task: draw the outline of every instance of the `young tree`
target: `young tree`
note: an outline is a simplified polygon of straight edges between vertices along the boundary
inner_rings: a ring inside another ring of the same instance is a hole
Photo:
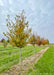
[[[41,40],[40,36],[37,36],[37,41],[36,43],[39,47],[41,44]]]
[[[47,38],[47,40],[43,38],[41,39],[42,45],[44,45],[49,44],[49,40]]]
[[[8,43],[6,40],[3,40],[3,44],[4,48],[7,47]]]
[[[5,39],[3,39],[5,38],[1,39],[2,44],[3,43]]]
[[[31,32],[31,28],[27,27],[30,25],[28,25],[28,21],[27,21],[25,16],[23,15],[25,14],[24,11],[24,9],[21,14],[20,12],[17,16],[16,14],[15,21],[13,21],[11,20],[9,14],[7,17],[7,22],[8,32],[4,33],[3,32],[4,36],[6,36],[8,38],[11,45],[15,46],[20,48],[20,64],[21,62],[21,48],[25,46],[26,46],[27,42],[28,44],[28,39]]]
[[[32,34],[30,38],[29,39],[29,43],[33,45],[35,49],[35,47],[36,41],[37,40],[35,34]],[[35,52],[35,51],[34,49],[34,54]]]
[[[7,47],[8,42],[4,39],[1,39],[1,43],[3,44],[4,48]]]

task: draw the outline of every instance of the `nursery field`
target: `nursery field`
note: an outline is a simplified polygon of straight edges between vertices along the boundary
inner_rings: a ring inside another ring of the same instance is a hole
[[[53,46],[49,47],[49,48],[38,61],[36,64],[35,63],[33,69],[29,69],[27,73],[25,74],[28,75],[37,75],[35,74],[40,75],[54,75],[54,47]]]
[[[13,47],[9,45],[5,48],[4,49],[3,45],[0,45],[0,73],[1,73],[10,69],[11,66],[18,63],[19,61],[20,52],[19,51],[20,49],[16,47]],[[25,59],[25,58],[30,56],[34,54],[34,47],[32,46],[27,46],[21,49],[21,58],[22,60]],[[39,51],[40,51],[40,50],[45,48],[45,46],[39,46],[41,47],[37,46],[35,48],[35,53]]]

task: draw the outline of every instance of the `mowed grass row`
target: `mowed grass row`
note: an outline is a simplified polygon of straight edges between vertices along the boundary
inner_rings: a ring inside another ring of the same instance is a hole
[[[20,54],[19,51],[20,49],[16,47],[9,46],[5,48],[1,45],[0,48],[0,73],[8,70],[8,68],[9,70],[11,66],[18,63],[19,62],[19,58]],[[34,54],[34,47],[32,46],[27,46],[23,48],[22,48],[21,52],[22,60],[31,55]],[[35,48],[35,52],[37,52],[46,47],[44,46],[40,47],[36,46]]]
[[[54,47],[53,46],[49,48],[43,55],[40,59],[35,65],[34,63],[34,68],[33,69],[29,69],[27,73],[25,74],[28,75],[37,75],[35,74],[40,75],[54,75]]]

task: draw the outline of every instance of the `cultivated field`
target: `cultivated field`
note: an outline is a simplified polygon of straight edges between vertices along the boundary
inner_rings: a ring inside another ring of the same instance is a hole
[[[3,45],[0,45],[0,73],[8,70],[8,68],[9,70],[11,66],[18,63],[19,61],[19,54],[20,56],[19,51],[20,49],[16,47],[13,47],[9,45],[5,48],[4,49]],[[34,54],[34,47],[32,46],[27,46],[23,48],[22,49],[21,53],[22,59],[21,57],[22,60],[25,59],[25,58],[30,56]],[[45,46],[39,46],[41,47],[36,46],[35,49],[35,53],[39,51],[40,51],[40,50],[45,48]]]
[[[35,63],[33,69],[29,69],[27,73],[25,74],[28,75],[37,75],[35,74],[40,75],[54,75],[54,47],[53,46],[49,47],[49,48],[43,55],[36,64]]]

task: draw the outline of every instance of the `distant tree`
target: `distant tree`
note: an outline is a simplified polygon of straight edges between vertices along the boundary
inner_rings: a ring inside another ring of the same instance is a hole
[[[5,39],[3,39],[5,38],[1,39],[2,44],[3,43]]]
[[[20,64],[21,62],[21,48],[27,45],[29,36],[31,32],[31,28],[27,27],[30,25],[28,25],[28,21],[27,21],[25,16],[23,15],[25,14],[23,10],[22,13],[21,13],[17,15],[16,14],[15,21],[14,23],[12,20],[11,20],[9,15],[6,17],[8,17],[7,20],[7,26],[9,31],[5,33],[3,33],[5,37],[6,36],[9,40],[11,45],[15,46],[20,48]]]
[[[38,46],[40,46],[42,43],[40,39],[38,42]]]
[[[41,44],[44,45],[49,44],[49,40],[44,38],[45,37],[41,38],[41,37],[37,35],[36,39],[37,39],[36,43],[39,47]]]
[[[43,38],[41,40],[42,45],[44,45],[49,44],[49,40],[47,38],[47,40]]]
[[[36,37],[33,33],[29,39],[29,43],[33,45],[34,47],[36,43]]]
[[[8,42],[4,39],[1,39],[1,43],[3,44],[4,48],[7,47]]]
[[[4,39],[3,44],[4,48],[7,47],[8,42],[5,40]]]
[[[29,43],[33,45],[35,48],[36,40],[37,40],[35,34],[33,33],[29,39]],[[35,50],[34,51],[35,53]]]
[[[44,40],[46,39],[42,38],[41,39],[41,44],[44,45],[45,45],[45,44]]]
[[[41,40],[40,36],[37,36],[37,41],[36,43],[39,47],[41,44]]]
[[[47,44],[49,44],[49,40],[47,38],[46,42],[47,40]]]

